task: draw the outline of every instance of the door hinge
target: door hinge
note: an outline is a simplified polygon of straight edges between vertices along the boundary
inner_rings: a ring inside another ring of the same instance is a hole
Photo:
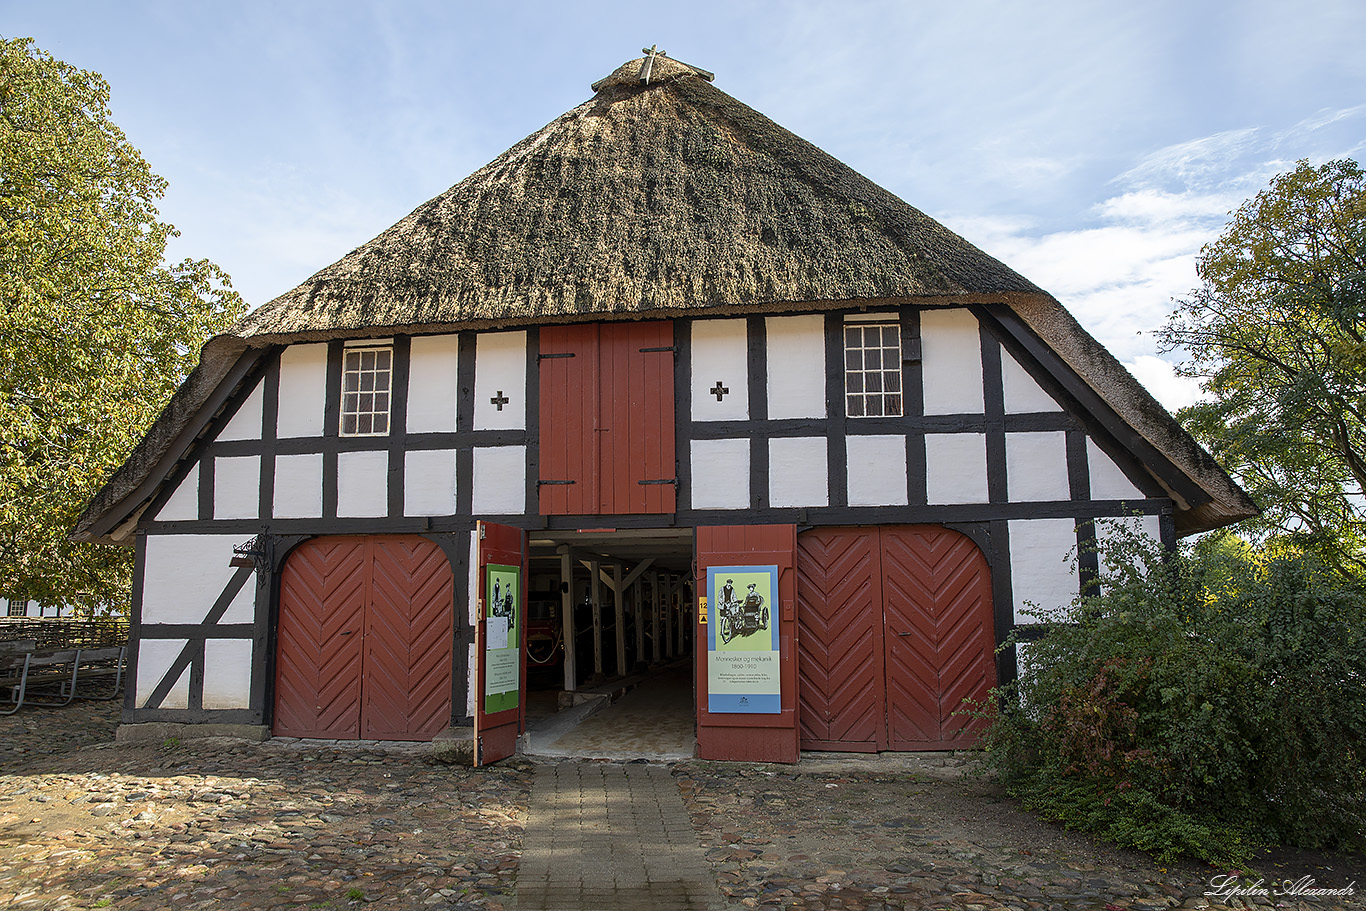
[[[563,353],[538,353],[537,357],[538,361],[542,359],[571,358],[576,357],[576,353],[572,352],[565,352]]]
[[[639,352],[645,353],[654,352],[672,352],[677,353],[677,346],[662,346],[660,347],[652,347],[640,348]]]
[[[538,486],[543,485],[573,485],[577,483],[575,480],[538,480],[537,482]]]
[[[678,481],[677,478],[672,478],[668,479],[637,480],[637,484],[642,485],[677,485]]]

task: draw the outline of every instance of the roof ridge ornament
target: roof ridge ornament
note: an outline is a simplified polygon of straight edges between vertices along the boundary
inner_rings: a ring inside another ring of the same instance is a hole
[[[642,48],[642,52],[646,55],[642,63],[639,80],[643,85],[649,85],[653,74],[655,60],[659,57],[668,57],[667,51],[658,49],[656,44],[646,48]],[[686,67],[708,82],[714,81],[715,74],[708,71],[674,58],[668,58],[674,62]]]

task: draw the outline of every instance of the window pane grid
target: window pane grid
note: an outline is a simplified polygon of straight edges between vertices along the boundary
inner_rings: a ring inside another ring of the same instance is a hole
[[[846,398],[846,414],[851,417],[869,417],[898,416],[902,415],[900,326],[893,323],[845,327]]]
[[[382,436],[388,434],[392,364],[392,348],[354,348],[346,350],[344,355],[340,431],[342,436]]]

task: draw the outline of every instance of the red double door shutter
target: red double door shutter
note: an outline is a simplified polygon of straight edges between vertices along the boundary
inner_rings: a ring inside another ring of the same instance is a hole
[[[421,536],[325,537],[304,542],[288,558],[281,573],[275,687],[274,733],[284,736],[337,739],[428,740],[449,725],[451,714],[453,628],[453,575],[446,556],[435,543]]]
[[[542,515],[656,514],[674,512],[676,496],[673,322],[671,320],[542,327],[539,344],[539,508]]]
[[[989,570],[984,556],[971,540],[955,531],[934,526],[812,529],[798,536],[798,664],[800,703],[799,723],[802,748],[853,751],[946,749],[972,746],[981,724],[956,713],[968,698],[983,703],[996,683],[994,626]]]

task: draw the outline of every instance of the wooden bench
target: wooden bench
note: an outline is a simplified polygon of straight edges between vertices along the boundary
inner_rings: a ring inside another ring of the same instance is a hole
[[[11,707],[0,709],[0,715],[14,714],[24,705],[65,706],[77,698],[112,700],[122,686],[126,656],[126,646],[115,648],[40,650],[32,647],[32,642],[7,643],[0,651],[0,689],[8,688]],[[97,695],[79,695],[78,690],[80,683],[113,677],[113,687]]]

